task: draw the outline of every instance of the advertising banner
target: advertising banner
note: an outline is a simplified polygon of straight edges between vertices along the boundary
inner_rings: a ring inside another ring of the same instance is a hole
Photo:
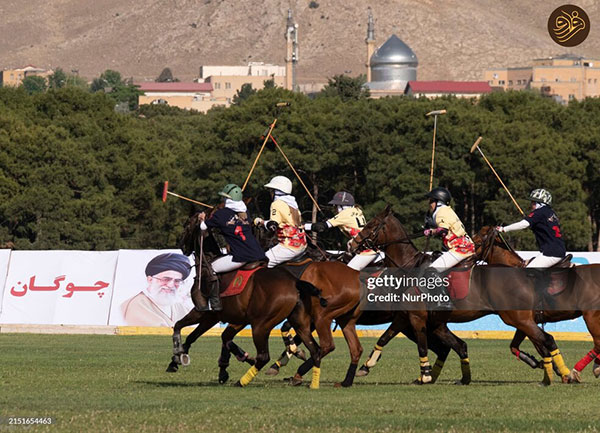
[[[193,260],[181,254],[181,250],[120,250],[115,277],[115,284],[109,321],[109,325],[142,326],[160,326],[171,327],[194,307],[190,297],[190,292],[195,274],[193,267]]]
[[[10,264],[5,285],[0,322],[7,324],[58,324],[81,325],[106,325],[113,287],[114,275],[118,252],[56,251],[13,251],[10,256]]]
[[[10,255],[12,250],[8,249],[0,249],[0,314],[2,310],[2,301],[6,280],[10,258]]]

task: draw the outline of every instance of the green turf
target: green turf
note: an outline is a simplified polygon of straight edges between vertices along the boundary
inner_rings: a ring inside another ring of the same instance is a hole
[[[223,432],[277,432],[432,431],[598,431],[598,395],[600,384],[592,375],[590,365],[584,372],[584,385],[567,385],[556,383],[547,389],[537,384],[542,378],[542,370],[533,370],[509,355],[508,341],[468,340],[474,382],[468,386],[456,386],[451,383],[460,376],[459,358],[451,354],[438,384],[423,387],[409,384],[418,374],[418,360],[415,346],[404,339],[396,339],[384,351],[381,361],[367,378],[357,378],[352,389],[334,389],[333,382],[343,379],[349,360],[344,339],[336,339],[337,350],[325,359],[322,366],[321,390],[311,390],[306,386],[294,388],[285,385],[281,376],[269,377],[261,374],[245,389],[218,385],[216,363],[221,341],[216,338],[201,338],[191,350],[192,365],[175,373],[164,372],[171,355],[171,337],[151,336],[85,336],[2,334],[0,338],[0,416],[40,416],[56,418],[53,426],[32,428],[0,426],[0,431],[79,431],[144,432],[157,431],[180,432],[200,431]],[[592,347],[589,342],[559,342],[569,368]],[[230,369],[232,383],[246,371],[247,365],[233,360]],[[271,345],[274,355],[282,350],[281,339],[273,339]],[[248,350],[253,349],[250,338],[239,338],[238,343]],[[300,363],[293,359],[285,372],[289,377]],[[366,355],[376,340],[362,339]],[[527,342],[522,348],[533,353],[531,345]]]

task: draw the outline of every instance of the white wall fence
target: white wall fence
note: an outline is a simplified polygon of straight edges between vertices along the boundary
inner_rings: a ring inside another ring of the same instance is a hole
[[[133,297],[140,296],[149,284],[145,272],[146,264],[159,254],[181,251],[177,250],[126,250],[99,252],[81,251],[22,251],[0,250],[0,324],[115,326],[170,326],[192,307],[189,295],[194,272],[169,296],[173,300],[164,305],[157,305],[149,301],[139,303],[137,314],[126,315],[126,307]],[[509,330],[494,316],[468,324],[454,325],[452,329],[469,330]],[[575,252],[573,261],[578,264],[600,263],[600,252]],[[569,321],[559,325],[561,331],[586,331],[581,321]],[[533,256],[537,252],[519,252],[524,259]]]

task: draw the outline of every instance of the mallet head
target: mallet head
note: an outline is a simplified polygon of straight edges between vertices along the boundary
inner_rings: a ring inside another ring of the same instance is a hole
[[[162,201],[165,202],[166,202],[167,198],[168,188],[168,181],[165,181],[164,184],[162,196]]]
[[[480,136],[473,145],[470,150],[470,153],[472,153],[476,150],[475,149],[479,147],[479,143],[482,141],[482,137]]]
[[[443,109],[442,110],[438,110],[432,111],[426,114],[426,116],[437,115],[442,115],[447,113],[447,110]]]

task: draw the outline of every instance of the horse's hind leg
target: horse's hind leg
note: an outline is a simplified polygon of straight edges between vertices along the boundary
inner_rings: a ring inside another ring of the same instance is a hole
[[[363,351],[362,345],[361,345],[356,332],[356,321],[361,313],[355,312],[352,317],[347,322],[338,320],[347,343],[351,357],[351,361],[344,380],[340,383],[334,386],[348,387],[352,386],[358,364]]]
[[[596,377],[600,377],[600,364],[598,356],[600,355],[600,311],[584,311],[583,316],[589,332],[592,336],[594,344],[594,348],[587,353],[584,357],[579,360],[569,374],[569,383],[581,382],[581,372],[590,362],[594,360],[594,367],[593,372]]]
[[[445,324],[434,329],[433,334],[447,348],[452,348],[460,358],[462,378],[455,384],[467,385],[471,383],[471,376],[470,363],[468,355],[468,348],[466,342],[465,342],[450,331]],[[443,366],[445,358],[442,360],[438,357],[432,371],[432,382],[436,381]],[[440,361],[439,367],[436,367]],[[439,368],[439,372],[435,371]]]
[[[256,362],[235,385],[243,387],[248,385],[254,378],[262,368],[265,365],[269,362],[270,357],[269,353],[268,340],[270,332],[279,321],[278,319],[275,323],[268,322],[264,322],[257,324],[253,324],[252,328],[253,340],[257,351]]]
[[[543,368],[541,362],[532,355],[526,352],[520,351],[520,346],[526,337],[524,333],[518,329],[517,329],[513,338],[510,344],[510,348],[512,353],[520,360],[524,362],[532,368]]]
[[[310,389],[318,389],[320,385],[320,349],[311,332],[311,318],[300,303],[294,310],[289,319],[298,336],[308,349],[310,353],[313,366],[313,374]]]
[[[243,329],[245,325],[233,325],[229,324],[221,335],[222,344],[221,353],[218,361],[219,371],[219,375],[218,379],[220,384],[226,383],[229,378],[227,370],[232,352],[240,362],[244,361],[248,362],[252,365],[254,364],[254,360],[249,357],[247,352],[244,351],[231,340]]]
[[[296,328],[291,324],[289,320],[286,320],[281,327],[281,334],[285,347],[279,358],[270,367],[264,374],[274,376],[278,374],[280,370],[280,368],[286,366],[293,355],[303,360],[307,359],[304,351],[300,348],[298,346],[302,341],[301,337],[297,334],[293,337],[291,333],[292,327],[298,332]]]
[[[415,333],[418,349],[420,365],[420,377],[413,383],[418,384],[427,384],[432,382],[431,367],[428,358],[427,322],[426,324],[427,312],[420,312],[414,311],[409,313],[409,319],[412,327]]]
[[[335,345],[331,328],[332,319],[331,314],[326,317],[317,316],[315,320],[315,328],[319,337],[320,349],[320,361],[329,353],[335,349]],[[314,360],[310,358],[300,365],[296,373],[292,378],[290,383],[295,386],[301,385],[302,383],[303,377],[309,370],[313,368]]]
[[[404,332],[407,328],[407,317],[397,313],[387,330],[381,335],[369,356],[365,362],[358,371],[356,375],[358,377],[362,377],[368,375],[370,371],[370,369],[375,367],[381,356],[383,348],[400,332]]]
[[[185,348],[181,341],[181,331],[184,327],[196,324],[199,324],[194,331],[190,335],[194,334],[192,341],[193,341],[217,323],[218,321],[214,315],[210,315],[206,313],[199,312],[194,309],[192,309],[189,313],[177,322],[174,324],[172,337],[173,343],[173,357],[166,371],[169,372],[176,372],[180,364],[185,366],[189,365],[189,357],[187,353],[189,346]]]

